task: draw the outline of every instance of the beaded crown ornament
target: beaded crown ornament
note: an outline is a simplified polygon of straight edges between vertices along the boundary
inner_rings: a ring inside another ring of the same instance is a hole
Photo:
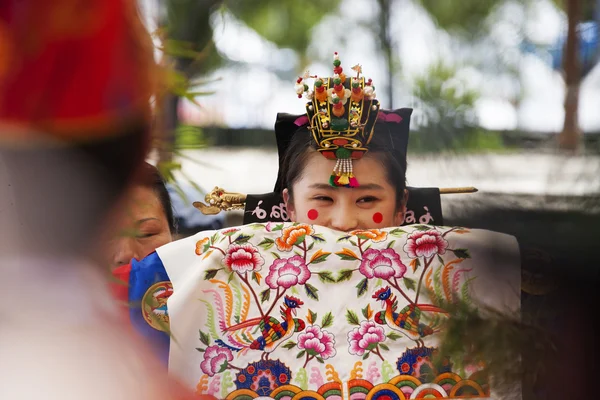
[[[299,98],[304,94],[309,101],[306,105],[306,109],[308,120],[308,127],[316,143],[318,151],[328,159],[337,160],[329,181],[330,185],[337,187],[358,187],[359,183],[353,173],[352,160],[360,159],[368,150],[368,145],[372,137],[380,106],[371,79],[366,80],[362,75],[362,68],[358,64],[352,67],[357,76],[348,77],[344,74],[337,51],[333,58],[333,76],[325,78],[311,75],[307,72],[297,79],[295,88]],[[314,79],[313,89],[305,82],[310,78]]]

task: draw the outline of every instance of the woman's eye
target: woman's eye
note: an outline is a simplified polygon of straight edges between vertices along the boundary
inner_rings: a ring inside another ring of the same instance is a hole
[[[376,197],[370,196],[366,196],[368,197],[364,197],[358,200],[358,203],[369,203],[374,202],[378,200]]]
[[[156,233],[145,233],[139,232],[137,236],[137,238],[148,238],[156,235]]]
[[[326,196],[317,196],[313,197],[314,200],[321,201],[331,202],[334,200],[330,197]]]

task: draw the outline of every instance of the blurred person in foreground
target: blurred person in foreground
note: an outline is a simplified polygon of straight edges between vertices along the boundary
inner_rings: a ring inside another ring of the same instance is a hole
[[[0,310],[0,399],[188,399],[175,383],[167,381],[163,368],[130,329],[120,325],[116,306],[107,287],[107,271],[102,268],[99,243],[106,224],[123,204],[128,187],[139,172],[149,145],[149,99],[154,86],[154,66],[149,39],[136,14],[135,2],[127,0],[77,1],[73,0],[39,1],[7,0],[0,6],[0,159],[6,169],[1,187],[10,189],[17,215],[16,223],[2,226],[2,236],[11,238],[10,244],[0,243],[0,271],[11,305]]]

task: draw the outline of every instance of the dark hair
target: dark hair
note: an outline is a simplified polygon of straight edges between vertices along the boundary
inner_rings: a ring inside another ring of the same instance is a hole
[[[396,206],[399,208],[405,195],[406,183],[406,168],[407,170],[406,150],[397,145],[388,123],[378,122],[375,126],[372,139],[368,146],[369,150],[365,156],[369,156],[377,159],[385,169],[388,180],[396,188]],[[312,151],[316,151],[316,145],[307,127],[300,127],[293,135],[284,155],[282,169],[282,176],[284,177],[283,188],[287,187],[290,194],[290,198],[293,199],[293,185],[300,179],[305,168],[308,156]]]
[[[174,216],[173,208],[170,196],[164,179],[156,167],[146,162],[143,162],[139,183],[143,186],[153,190],[157,196],[161,204],[167,220],[171,233],[173,234],[177,232],[177,225]]]
[[[18,235],[26,237],[28,243],[36,243],[35,252],[50,254],[89,255],[88,251],[95,245],[94,238],[100,231],[109,213],[135,178],[146,154],[149,136],[144,120],[120,130],[108,132],[104,138],[83,143],[65,142],[65,146],[49,146],[37,145],[0,148],[0,155],[10,176],[16,211],[20,223]]]

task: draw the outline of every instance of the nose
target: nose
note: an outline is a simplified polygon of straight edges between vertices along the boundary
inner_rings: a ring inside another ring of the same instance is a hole
[[[129,264],[133,258],[139,259],[139,252],[133,238],[123,237],[117,241],[113,258],[113,266],[119,266]]]
[[[358,225],[358,217],[356,213],[352,208],[342,204],[339,204],[331,214],[329,227],[333,229],[346,232],[352,230],[357,229]]]

